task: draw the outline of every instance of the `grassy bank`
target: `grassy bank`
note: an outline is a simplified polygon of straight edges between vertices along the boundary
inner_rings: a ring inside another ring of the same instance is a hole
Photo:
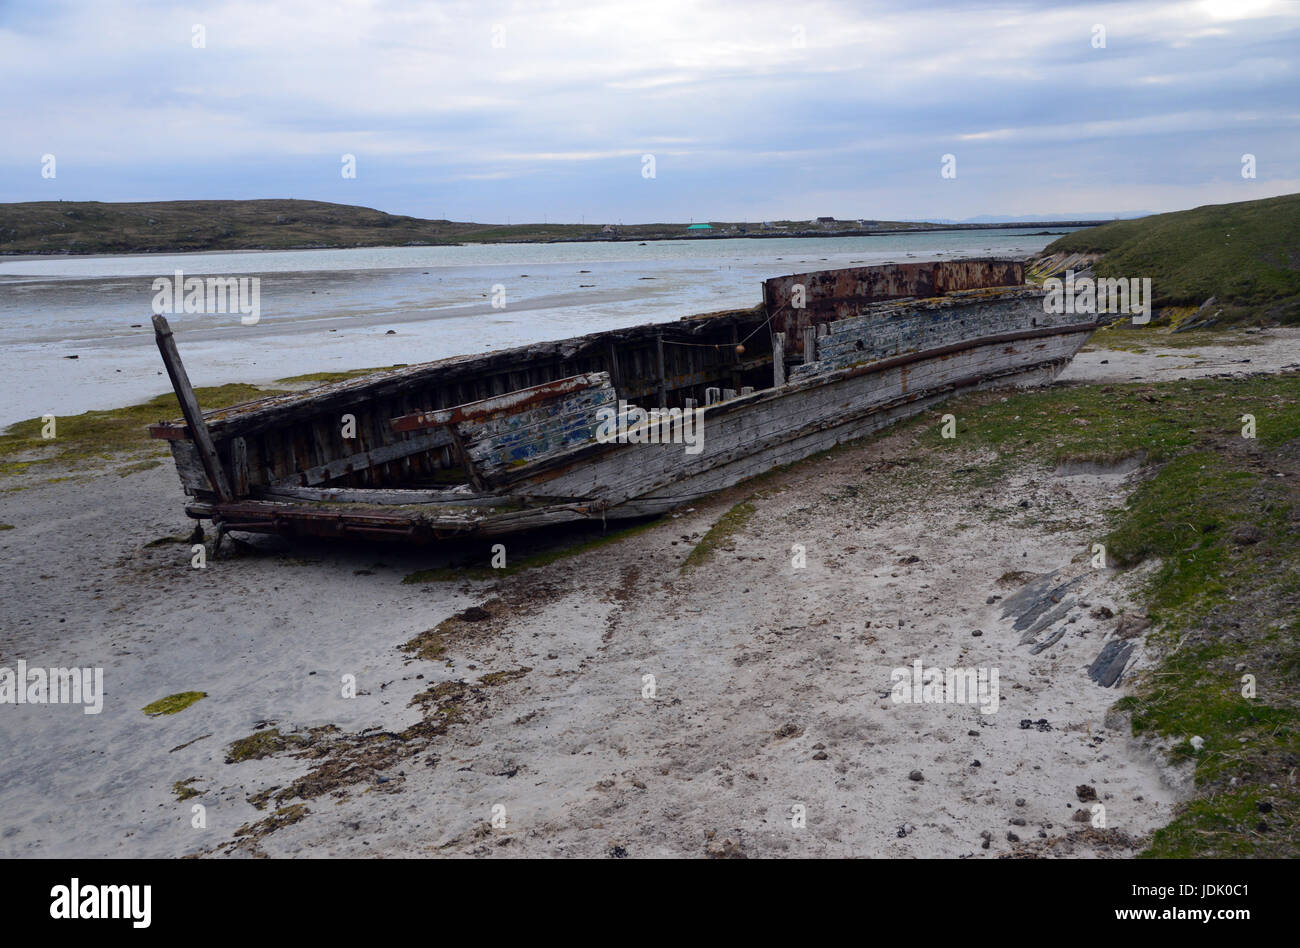
[[[140,404],[105,410],[94,410],[75,415],[55,416],[54,438],[45,438],[46,422],[39,417],[18,422],[0,432],[0,478],[29,473],[52,473],[60,477],[83,469],[119,465],[118,472],[124,475],[169,458],[166,445],[150,439],[145,426],[156,422],[181,418],[181,409],[174,393],[165,393]],[[219,409],[308,385],[322,384],[367,374],[376,370],[366,369],[341,372],[321,373],[285,378],[266,386],[237,383],[196,389],[197,400],[204,410]]]
[[[1300,323],[1300,194],[1254,201],[1208,206],[1132,220],[1118,221],[1064,235],[1046,247],[1042,255],[1069,253],[1101,253],[1094,270],[1101,277],[1150,277],[1156,305],[1163,307],[1197,307],[1213,297],[1219,323],[1258,322]]]
[[[0,435],[0,477],[32,473],[54,472],[68,474],[91,468],[97,469],[107,465],[126,464],[119,473],[131,473],[143,459],[169,457],[163,442],[150,440],[145,429],[149,423],[180,418],[181,410],[174,393],[166,393],[141,404],[116,409],[89,411],[81,414],[55,417],[53,438],[44,438],[45,422],[39,418],[17,422]],[[245,384],[229,384],[195,390],[200,403],[205,409],[225,407],[271,394],[275,391]]]
[[[997,455],[980,477],[987,480],[1022,464],[1107,463],[1135,456],[1146,459],[1146,475],[1104,537],[1112,564],[1126,568],[1150,561],[1157,563],[1142,594],[1152,626],[1147,641],[1161,656],[1155,668],[1138,680],[1117,707],[1131,715],[1133,732],[1168,744],[1170,759],[1193,768],[1195,795],[1153,839],[1148,856],[1300,856],[1300,652],[1300,375],[1243,379],[1074,387],[1011,396],[979,395],[945,406],[958,417],[958,444],[990,447]],[[921,437],[936,453],[944,449],[936,424]],[[1256,417],[1256,439],[1241,435],[1245,413]],[[1243,695],[1246,681],[1254,681],[1254,696]]]

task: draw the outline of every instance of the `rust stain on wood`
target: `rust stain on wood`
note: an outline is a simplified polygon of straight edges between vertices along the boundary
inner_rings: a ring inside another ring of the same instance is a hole
[[[992,260],[955,260],[922,263],[885,265],[810,272],[768,279],[763,283],[764,303],[771,320],[771,331],[786,333],[785,355],[802,361],[804,330],[857,315],[863,305],[894,299],[912,298],[925,299],[965,291],[975,291],[1025,285],[1024,266],[1021,262]],[[801,294],[804,305],[797,305]]]

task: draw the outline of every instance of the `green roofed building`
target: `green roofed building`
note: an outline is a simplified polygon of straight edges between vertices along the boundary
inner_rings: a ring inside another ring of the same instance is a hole
[[[710,224],[704,223],[699,224],[692,224],[688,226],[688,230],[692,231],[705,230],[711,230],[712,228]]]

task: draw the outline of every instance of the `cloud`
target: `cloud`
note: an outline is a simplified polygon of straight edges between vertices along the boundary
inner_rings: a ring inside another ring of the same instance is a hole
[[[868,10],[852,2],[637,2],[540,4],[520,2],[222,2],[181,8],[165,2],[77,4],[33,1],[0,6],[0,82],[23,93],[0,99],[0,200],[293,196],[367,204],[398,212],[473,219],[663,219],[796,216],[963,217],[1026,206],[1061,207],[1057,194],[1114,191],[1105,207],[1162,209],[1223,187],[1247,150],[1260,158],[1260,187],[1300,175],[1297,66],[1300,4],[1271,0],[1163,0],[1118,4],[885,2]],[[38,160],[48,152],[59,157],[59,179],[41,179]],[[958,154],[959,179],[940,179],[939,158]],[[340,155],[357,155],[357,179],[340,178]],[[640,174],[642,153],[656,154],[657,177]]]

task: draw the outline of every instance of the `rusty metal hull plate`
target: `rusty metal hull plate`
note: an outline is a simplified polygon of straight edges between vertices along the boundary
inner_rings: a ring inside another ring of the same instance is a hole
[[[858,315],[862,306],[893,299],[935,297],[958,291],[1024,285],[1024,268],[1022,263],[1014,261],[974,259],[863,267],[810,272],[768,279],[763,284],[764,300],[771,322],[771,331],[786,333],[785,354],[801,357],[803,352],[803,330]],[[797,292],[802,292],[804,306],[795,306]]]

